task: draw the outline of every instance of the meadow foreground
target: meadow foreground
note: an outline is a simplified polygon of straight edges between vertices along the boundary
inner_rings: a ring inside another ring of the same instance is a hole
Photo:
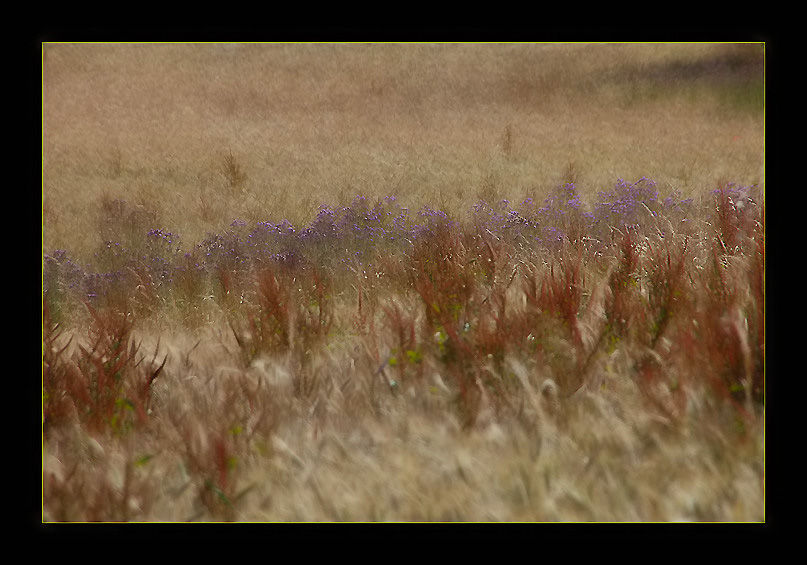
[[[185,255],[170,246],[171,234],[149,232],[137,252],[111,245],[109,260],[118,266],[101,277],[81,271],[64,253],[46,257],[43,392],[45,520],[433,521],[760,521],[764,519],[764,212],[753,188],[723,187],[697,202],[659,196],[652,181],[621,182],[588,212],[569,183],[538,207],[527,200],[516,209],[478,203],[464,224],[428,207],[412,217],[391,198],[372,204],[362,197],[338,211],[325,207],[307,229],[296,230],[285,224],[235,222],[222,236],[210,237]]]

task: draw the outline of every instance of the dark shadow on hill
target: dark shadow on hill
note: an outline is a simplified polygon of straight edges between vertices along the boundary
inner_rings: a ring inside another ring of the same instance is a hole
[[[675,60],[654,64],[624,66],[609,73],[603,77],[606,83],[623,85],[626,94],[624,102],[629,104],[646,101],[652,101],[677,95],[682,95],[691,99],[700,98],[705,95],[711,95],[723,109],[736,111],[761,112],[764,107],[764,49],[762,44],[736,44],[716,51],[714,55],[694,60]]]

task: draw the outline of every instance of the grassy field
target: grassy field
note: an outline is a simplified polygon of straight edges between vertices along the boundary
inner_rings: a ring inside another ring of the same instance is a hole
[[[764,521],[764,53],[762,44],[305,44],[109,45],[45,44],[43,56],[43,521]]]

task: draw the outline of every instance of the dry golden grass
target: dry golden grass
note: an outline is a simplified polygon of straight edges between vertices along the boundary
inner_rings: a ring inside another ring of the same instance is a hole
[[[185,248],[239,220],[290,220],[298,229],[313,219],[320,204],[347,205],[357,193],[372,197],[395,195],[415,209],[426,203],[460,217],[479,199],[542,197],[558,184],[573,179],[585,198],[612,186],[617,178],[649,177],[690,197],[725,181],[764,186],[763,117],[758,97],[761,45],[554,45],[550,44],[386,45],[47,45],[44,72],[43,246],[91,263],[106,234],[124,228],[105,224],[115,198],[142,206],[143,217],[181,236]],[[298,346],[245,360],[226,320],[225,305],[203,305],[194,319],[169,311],[137,321],[135,333],[145,351],[169,358],[154,387],[149,417],[131,433],[90,432],[75,415],[46,433],[43,442],[43,520],[48,521],[672,521],[764,521],[764,414],[753,413],[739,433],[737,412],[694,383],[687,390],[686,412],[673,424],[648,404],[634,377],[635,354],[619,350],[594,362],[591,381],[572,396],[557,395],[554,370],[510,354],[496,371],[517,378],[522,403],[516,414],[499,414],[482,394],[471,426],[464,423],[445,367],[434,354],[422,356],[414,386],[391,385],[392,367],[379,371],[379,359],[389,359],[392,333],[381,306],[395,303],[415,318],[419,344],[427,347],[422,303],[412,290],[398,292],[393,280],[367,291],[368,317],[355,332],[348,330],[357,314],[355,294],[345,290],[334,301],[335,331],[312,351]],[[87,320],[75,315],[65,326],[76,336],[65,356],[85,340]]]
[[[77,423],[50,431],[44,449],[44,520],[49,521],[714,521],[764,521],[761,421],[747,424],[750,431],[741,442],[732,431],[732,412],[719,404],[702,404],[708,397],[693,389],[687,417],[677,426],[659,419],[647,406],[619,359],[609,361],[599,387],[585,388],[571,398],[554,400],[543,395],[548,375],[511,357],[506,368],[525,382],[524,412],[516,419],[496,417],[483,401],[475,425],[465,430],[454,411],[453,396],[439,378],[441,368],[428,359],[424,371],[432,380],[404,387],[396,396],[377,373],[362,339],[352,336],[336,341],[301,365],[293,356],[262,356],[245,369],[224,326],[211,326],[195,331],[162,332],[161,352],[170,354],[164,375],[155,388],[149,423],[129,434],[90,433]],[[155,331],[144,329],[149,351],[154,345]],[[228,485],[221,497],[215,485]]]

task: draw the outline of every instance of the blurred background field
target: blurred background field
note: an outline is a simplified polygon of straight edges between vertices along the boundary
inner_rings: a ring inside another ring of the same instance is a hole
[[[297,229],[313,221],[320,205],[345,206],[358,194],[371,197],[395,196],[415,210],[426,204],[461,217],[479,200],[541,198],[564,181],[574,181],[584,200],[612,187],[617,178],[633,181],[643,176],[654,179],[663,193],[675,187],[687,198],[726,181],[764,187],[763,44],[45,44],[43,72],[43,252],[66,248],[78,260],[89,260],[105,239],[109,202],[119,198],[140,206],[155,219],[155,227],[181,234],[183,246],[193,246],[209,232],[218,233],[234,220],[279,222],[287,218]]]

